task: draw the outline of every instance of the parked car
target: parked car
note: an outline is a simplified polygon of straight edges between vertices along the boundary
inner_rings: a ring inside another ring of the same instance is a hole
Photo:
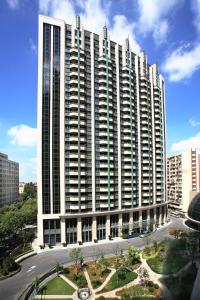
[[[151,233],[151,231],[145,230],[147,231],[143,231],[139,236],[139,237],[143,238],[150,235]]]

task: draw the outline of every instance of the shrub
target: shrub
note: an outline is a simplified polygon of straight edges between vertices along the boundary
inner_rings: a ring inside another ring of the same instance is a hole
[[[39,245],[40,249],[44,249],[45,247],[45,245],[40,245],[40,247]]]
[[[148,281],[147,286],[149,287],[153,287],[154,285],[153,281]]]
[[[91,272],[92,277],[93,276],[96,276],[96,272]]]
[[[64,274],[69,274],[70,272],[68,268],[65,268],[63,271]]]
[[[152,293],[155,291],[155,288],[152,286],[149,287],[149,292]]]
[[[73,278],[78,286],[81,288],[85,287],[86,286],[86,282],[85,277],[81,274],[75,274],[74,273]]]
[[[145,255],[150,256],[151,254],[151,248],[148,246],[146,246],[144,250],[143,250]]]
[[[67,247],[67,243],[65,242],[63,242],[62,245],[63,247]]]
[[[123,233],[122,236],[123,239],[128,239],[129,235],[127,233]]]
[[[48,246],[50,249],[53,248],[53,244],[52,246],[49,242]]]
[[[96,280],[92,280],[92,286],[95,288],[99,287],[101,285],[101,281],[97,279]]]
[[[96,239],[94,239],[94,243],[98,243],[98,240]]]
[[[110,235],[108,236],[109,240],[112,240],[112,236]]]
[[[154,288],[157,289],[159,289],[159,285],[158,284],[154,284]]]
[[[82,245],[82,241],[78,241],[78,244],[81,245]]]
[[[161,291],[156,289],[153,293],[155,295],[153,296],[160,297],[161,295]]]
[[[128,255],[132,263],[140,262],[140,259],[139,250],[134,247],[135,246],[130,246],[128,249]]]
[[[8,256],[2,259],[0,267],[1,267],[1,272],[4,276],[9,274],[9,273],[13,272],[17,270],[19,266],[12,257]]]

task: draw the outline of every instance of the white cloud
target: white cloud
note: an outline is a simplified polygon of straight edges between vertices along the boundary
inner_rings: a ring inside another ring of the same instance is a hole
[[[20,146],[34,146],[37,142],[37,130],[36,128],[32,128],[26,125],[22,124],[20,125],[19,125],[12,127],[8,130],[8,134],[11,138],[11,144],[17,145]]]
[[[174,10],[174,8],[182,3],[182,0],[138,0],[137,3],[138,3],[139,13],[138,29],[144,34],[151,32],[153,33],[153,36],[156,43],[159,44],[165,41],[166,39],[167,34],[169,30],[169,24],[168,19],[169,13]]]
[[[113,16],[113,23],[109,21],[110,7],[111,1],[91,0],[85,0],[84,2],[80,0],[73,1],[67,0],[39,0],[39,6],[40,12],[58,18],[63,19],[70,24],[74,18],[74,17],[78,12],[84,27],[89,30],[96,33],[100,32],[100,31],[105,24],[108,26],[112,40],[116,41],[122,44],[128,35],[129,34],[130,43],[133,51],[137,53],[140,51],[140,47],[135,37],[134,31],[135,27],[135,23],[128,22],[127,18],[123,15],[117,15]]]
[[[37,47],[35,43],[32,38],[29,38],[29,43],[31,50],[35,53],[37,53]]]
[[[18,8],[19,6],[19,0],[7,0],[7,3],[12,10],[13,8],[13,10]]]
[[[188,149],[200,149],[200,131],[198,134],[193,137],[189,138],[190,139],[183,140],[173,144],[171,150],[174,152],[183,152]]]
[[[194,127],[200,126],[200,121],[195,120],[194,116],[193,118],[190,118],[189,120],[189,124]]]
[[[154,41],[155,41],[157,45],[161,44],[162,42],[166,41],[168,32],[169,31],[169,27],[167,22],[166,20],[159,22],[159,26],[155,27],[153,34]]]
[[[113,26],[110,31],[111,37],[114,41],[119,43],[123,44],[124,40],[129,36],[130,46],[131,44],[132,51],[138,54],[140,51],[141,50],[139,45],[136,40],[134,34],[135,24],[133,23],[129,23],[125,16],[123,15],[116,15],[113,20],[114,20],[114,22]]]
[[[190,78],[193,74],[194,72],[200,68],[200,43],[198,43],[194,48],[190,49],[188,49],[188,45],[179,48],[173,51],[167,58],[163,66],[163,71],[167,73],[168,73],[170,82],[171,81],[179,81],[186,78]]]

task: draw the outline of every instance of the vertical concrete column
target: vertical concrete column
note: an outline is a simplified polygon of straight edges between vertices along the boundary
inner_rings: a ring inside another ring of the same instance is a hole
[[[162,224],[162,209],[161,205],[159,209],[160,213],[159,218],[159,223],[161,227]]]
[[[97,239],[97,223],[96,216],[93,216],[92,227],[92,239],[94,242],[94,239]]]
[[[122,213],[120,213],[119,216],[118,224],[119,228],[119,237],[121,237],[122,231],[123,220],[122,219]]]
[[[142,229],[142,212],[143,211],[139,210],[139,221],[140,233]]]
[[[155,214],[156,210],[154,208],[153,211],[153,221],[152,219],[153,225],[153,230],[157,229],[156,228],[156,212]]]
[[[165,224],[165,206],[164,206],[161,211],[162,211],[162,217],[163,215],[162,219],[164,224]]]
[[[65,218],[61,219],[61,243],[65,243],[66,241],[66,232],[65,219],[63,219]]]
[[[164,221],[164,225],[165,224],[167,220],[166,217],[166,206],[164,206],[164,219],[163,217]]]
[[[157,214],[156,213],[157,209],[155,207],[154,209],[154,217],[155,223],[155,227],[158,227],[159,225],[159,219],[157,219]]]
[[[150,227],[150,209],[147,209],[147,228],[149,231]]]
[[[106,239],[109,239],[110,233],[110,215],[108,215],[106,221]]]
[[[43,220],[41,215],[38,215],[37,222],[37,232],[38,242],[38,246],[43,245],[44,243],[44,233],[43,224]]]
[[[130,212],[129,215],[129,233],[130,235],[133,229],[133,212]]]
[[[77,220],[77,242],[82,241],[82,222],[80,216]]]
[[[162,212],[161,207],[159,207],[159,220],[158,218],[159,222],[158,221],[159,224],[159,228],[161,226],[161,222]]]

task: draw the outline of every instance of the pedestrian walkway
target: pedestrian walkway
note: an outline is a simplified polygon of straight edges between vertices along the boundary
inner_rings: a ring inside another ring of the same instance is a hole
[[[71,280],[70,280],[65,276],[61,274],[58,276],[61,278],[67,283],[71,286],[76,290],[78,290],[77,284],[76,286]]]

